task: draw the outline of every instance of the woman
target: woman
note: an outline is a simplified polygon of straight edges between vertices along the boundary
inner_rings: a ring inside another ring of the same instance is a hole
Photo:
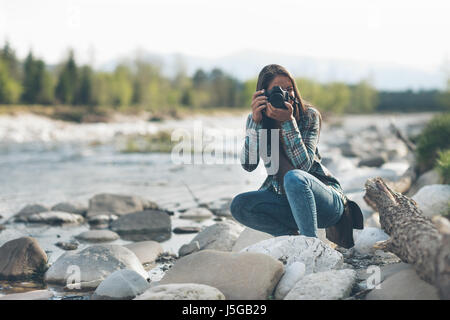
[[[241,158],[242,167],[248,171],[253,171],[258,165],[261,156],[263,159],[269,175],[258,190],[239,194],[233,199],[230,207],[233,217],[241,223],[251,228],[277,236],[298,234],[317,238],[317,228],[327,228],[337,224],[343,214],[347,199],[338,181],[320,162],[321,158],[317,148],[321,126],[321,116],[318,110],[311,105],[307,105],[301,97],[293,77],[284,67],[273,64],[263,68],[258,77],[257,89],[252,99],[252,113],[248,116],[246,124],[247,132]],[[263,94],[275,86],[279,86],[290,94],[290,101],[285,103],[286,109],[274,108]],[[271,130],[267,130],[267,140],[262,129],[279,129],[279,138],[272,146]],[[278,160],[278,171],[268,172],[274,160]],[[260,150],[266,145],[268,152],[264,153]],[[277,156],[278,149],[279,159],[273,159],[273,155]],[[266,155],[271,154],[272,160]]]

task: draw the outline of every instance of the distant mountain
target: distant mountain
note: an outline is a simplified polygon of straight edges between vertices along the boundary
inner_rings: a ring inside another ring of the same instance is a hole
[[[215,59],[205,58],[175,53],[171,54],[159,54],[147,52],[141,52],[141,57],[145,60],[160,63],[165,74],[171,77],[176,71],[178,66],[183,65],[190,76],[199,68],[208,71],[216,67],[220,68],[240,80],[245,80],[257,77],[260,70],[267,64],[276,63],[284,66],[296,77],[308,77],[321,82],[340,81],[350,84],[356,83],[362,79],[371,78],[376,88],[380,90],[397,90],[442,89],[445,83],[444,75],[438,71],[432,72],[405,66],[383,63],[376,63],[334,59],[328,59],[264,52],[246,50]],[[119,59],[103,65],[100,69],[113,70]]]

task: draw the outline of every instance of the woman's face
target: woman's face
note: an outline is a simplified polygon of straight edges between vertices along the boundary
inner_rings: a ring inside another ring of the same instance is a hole
[[[290,79],[291,78],[289,78],[285,76],[279,75],[275,77],[269,85],[267,89],[268,91],[272,89],[272,88],[276,86],[280,86],[283,90],[287,91],[291,97],[295,97],[295,93],[293,85]]]

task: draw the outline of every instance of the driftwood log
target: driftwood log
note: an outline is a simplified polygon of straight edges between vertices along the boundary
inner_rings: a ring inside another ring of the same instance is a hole
[[[379,213],[381,227],[391,237],[379,247],[398,256],[402,261],[413,265],[420,278],[435,286],[439,291],[440,299],[450,299],[450,229],[447,219],[443,218],[437,220],[435,225],[430,218],[424,216],[414,200],[390,188],[380,177],[366,180],[364,200]]]

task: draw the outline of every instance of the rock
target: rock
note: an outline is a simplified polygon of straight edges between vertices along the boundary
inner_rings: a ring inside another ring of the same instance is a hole
[[[71,250],[75,250],[77,249],[79,244],[76,242],[58,242],[54,245],[62,249],[67,251]]]
[[[101,282],[91,297],[91,300],[130,300],[146,291],[150,286],[146,279],[134,270],[122,269],[123,270],[118,270],[109,275],[105,280]]]
[[[436,185],[428,185],[421,188],[412,198],[418,205],[424,215],[430,218],[435,215],[444,215],[448,214],[450,203],[450,185],[434,184]]]
[[[167,240],[171,238],[171,221],[170,216],[165,213],[158,210],[146,210],[121,216],[116,220],[111,223],[111,229],[119,234],[122,239],[133,241],[139,241],[152,240],[160,242]]]
[[[412,265],[403,262],[394,263],[380,266],[379,267],[379,272],[380,278],[375,280],[374,273],[375,269],[373,269],[373,265],[367,268],[359,269],[357,272],[359,280],[365,280],[365,288],[367,288],[367,280],[372,278],[371,285],[373,286],[378,284],[383,281],[390,276],[400,271],[413,268]]]
[[[92,226],[93,227],[98,228],[103,227],[107,228],[111,222],[117,220],[119,216],[115,215],[111,215],[101,214],[103,215],[98,215],[90,217],[88,217],[88,224]]]
[[[411,197],[417,193],[421,188],[428,185],[441,184],[443,183],[442,178],[437,169],[433,169],[424,173],[418,177],[418,178],[408,191],[407,196]]]
[[[343,258],[342,254],[323,243],[320,239],[311,237],[301,236],[281,236],[259,242],[246,248],[241,251],[267,254],[275,259],[283,261],[288,266],[295,262],[301,262],[305,264],[306,274],[342,268],[343,262]]]
[[[278,284],[275,291],[275,299],[282,300],[302,277],[305,276],[306,268],[304,264],[300,262],[295,262],[285,268],[285,272]]]
[[[240,234],[233,247],[232,246],[232,251],[234,252],[238,252],[242,250],[244,248],[251,245],[264,240],[268,239],[273,238],[273,236],[269,234],[250,228],[246,227]]]
[[[380,289],[374,289],[367,294],[365,298],[367,300],[439,300],[438,292],[436,288],[419,278],[415,270],[411,267],[395,273],[384,280],[380,285]]]
[[[284,270],[282,263],[264,254],[244,252],[237,253],[225,252],[214,250],[201,250],[201,251],[185,256],[176,261],[174,265],[169,269],[161,280],[160,285],[164,284],[181,283],[193,283],[209,285],[216,288],[224,294],[227,300],[256,300],[267,299],[280,279]]]
[[[24,237],[4,243],[4,245],[0,247],[0,278],[13,279],[26,278],[30,277],[36,273],[41,271],[47,262],[47,256],[43,249],[39,245],[38,241],[36,239],[29,237]]]
[[[40,223],[52,225],[73,224],[77,224],[82,223],[84,219],[82,215],[70,213],[58,211],[47,211],[49,212],[36,213],[23,218],[25,222],[34,223]]]
[[[119,239],[119,235],[116,233],[112,231],[108,230],[90,230],[82,233],[76,236],[77,239],[88,242],[108,242],[113,241]]]
[[[50,211],[59,211],[77,214],[82,215],[84,218],[86,215],[88,210],[87,206],[81,203],[77,202],[60,202],[52,207]]]
[[[207,227],[194,237],[191,242],[198,241],[201,250],[207,249],[225,251],[231,251],[241,232],[243,231],[244,227],[237,223],[231,220],[227,220],[225,221],[216,223],[212,225]]]
[[[358,147],[348,141],[346,141],[338,145],[338,146],[341,151],[341,154],[345,157],[357,157],[361,156],[361,152],[360,152]]]
[[[359,161],[358,164],[359,167],[363,166],[372,167],[379,167],[383,165],[383,164],[387,162],[388,158],[386,154],[377,154],[379,155],[374,155],[367,157],[364,158]]]
[[[147,290],[146,292],[139,296],[133,300],[225,300],[225,295],[216,288],[207,285],[192,283],[182,283],[180,284],[170,284],[162,285],[160,284]]]
[[[198,233],[201,229],[200,227],[192,226],[183,226],[181,227],[177,227],[173,229],[173,232],[176,234],[196,233]]]
[[[86,289],[91,290],[95,289],[105,278],[116,270],[125,269],[134,270],[144,278],[148,278],[147,272],[145,271],[136,255],[129,249],[118,245],[105,244],[101,245],[93,245],[80,251],[72,252],[67,252],[62,255],[54,262],[45,275],[45,279],[47,283],[56,284],[65,286],[69,289],[73,290],[78,288],[82,290]]]
[[[383,230],[376,228],[365,228],[358,233],[356,237],[354,237],[355,241],[355,245],[354,247],[356,251],[361,254],[372,254],[375,250],[372,246],[377,242],[386,240],[390,238]]]
[[[14,217],[15,217],[15,221],[21,222],[26,221],[26,217],[33,214],[50,211],[50,208],[44,205],[38,204],[30,204],[21,209]]]
[[[232,215],[230,209],[230,205],[232,201],[232,198],[225,198],[227,199],[223,199],[209,203],[207,205],[208,209],[216,216],[221,217],[232,217]]]
[[[334,249],[338,246],[336,244],[326,238],[326,230],[322,228],[318,228],[317,231],[317,238],[321,240],[324,244],[328,245],[330,248]]]
[[[193,208],[181,213],[180,214],[179,218],[183,219],[202,220],[211,218],[214,214],[209,210],[205,208]]]
[[[4,296],[0,296],[0,300],[50,300],[54,295],[51,291],[47,290],[35,290],[33,291],[24,292],[22,293],[8,294]]]
[[[200,250],[200,245],[198,241],[194,241],[187,244],[182,245],[179,250],[178,253],[179,257],[180,257],[196,252]]]
[[[333,270],[309,274],[300,279],[285,297],[284,300],[338,300],[348,297],[356,280],[356,272],[351,269],[345,269],[343,270]]]
[[[148,207],[149,203],[147,202],[149,201],[137,196],[124,195],[104,193],[102,194],[98,194],[93,197],[89,200],[89,204],[87,216],[90,217],[98,215],[110,215],[112,214],[120,216],[135,212],[143,211],[144,207]]]
[[[379,214],[378,212],[375,212],[367,218],[364,219],[364,227],[367,228],[376,228],[381,229]]]
[[[141,241],[143,242],[138,242],[125,245],[125,247],[131,250],[138,258],[142,264],[147,264],[155,262],[158,256],[163,253],[163,248],[159,242],[153,241]]]
[[[6,229],[6,227],[4,225],[0,224],[0,232]]]

